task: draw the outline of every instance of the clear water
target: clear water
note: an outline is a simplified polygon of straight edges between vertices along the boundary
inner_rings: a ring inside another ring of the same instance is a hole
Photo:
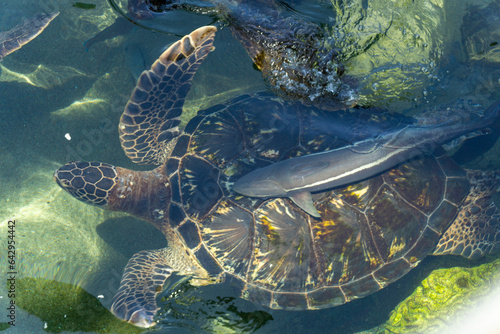
[[[69,197],[52,180],[52,172],[65,162],[72,160],[102,161],[125,167],[139,169],[125,157],[118,141],[117,123],[139,72],[151,64],[167,45],[199,26],[214,22],[214,17],[184,12],[172,13],[144,23],[147,29],[137,26],[128,34],[98,43],[86,50],[83,43],[111,24],[118,15],[105,1],[96,1],[93,9],[77,8],[72,1],[54,0],[48,1],[21,0],[2,2],[0,14],[0,31],[5,31],[39,12],[56,10],[62,12],[38,38],[4,59],[0,66],[0,219],[2,251],[0,255],[0,274],[7,276],[7,228],[9,220],[15,220],[16,262],[17,279],[31,276],[81,286],[108,308],[119,283],[121,273],[129,258],[140,249],[157,249],[165,246],[165,239],[148,224],[122,214],[106,212],[85,205]],[[299,16],[321,23],[330,30],[332,38],[324,42],[345,50],[347,72],[358,82],[363,104],[411,113],[461,97],[486,106],[500,98],[500,14],[496,12],[476,12],[469,7],[473,3],[484,8],[490,1],[361,1],[339,1],[291,1]],[[179,333],[183,332],[332,333],[352,333],[368,330],[384,323],[395,306],[402,301],[436,268],[459,266],[475,266],[495,258],[472,262],[449,257],[427,259],[407,276],[379,293],[343,306],[319,311],[290,312],[269,310],[237,298],[228,287],[215,286],[196,288],[183,284],[172,289],[182,302],[165,301],[164,323],[159,332]],[[186,108],[192,114],[197,110],[245,92],[265,89],[265,84],[244,50],[226,27],[217,33],[216,50],[210,55],[197,74]],[[45,329],[67,332],[88,331],[87,327],[64,327],[61,321],[16,307],[16,326],[6,329],[5,333],[43,333]],[[485,154],[467,163],[468,168],[500,169],[498,144]],[[50,294],[50,303],[39,305],[39,309],[52,308],[63,312],[67,304]],[[0,283],[0,309],[6,310],[9,300],[5,285]],[[43,290],[16,291],[17,298],[44,294]],[[111,328],[104,326],[89,331],[105,332]],[[0,322],[7,322],[3,311]]]

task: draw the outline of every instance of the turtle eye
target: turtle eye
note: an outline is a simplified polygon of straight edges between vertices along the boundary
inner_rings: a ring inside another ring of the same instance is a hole
[[[61,183],[60,184],[60,186],[64,187],[68,187],[71,186],[71,182],[69,180],[65,179],[60,179],[60,182],[59,180],[57,181]]]

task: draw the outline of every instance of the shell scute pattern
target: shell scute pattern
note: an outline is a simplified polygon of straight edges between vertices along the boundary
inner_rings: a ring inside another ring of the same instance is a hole
[[[198,126],[205,118],[205,117],[201,115],[196,115],[198,116],[194,116],[189,122],[184,129],[184,133],[190,135],[196,130]]]
[[[434,231],[439,234],[443,233],[450,225],[445,223],[451,220],[451,222],[456,215],[458,211],[458,207],[457,205],[446,200],[443,200],[438,207],[433,213],[430,217],[428,221],[428,227]]]
[[[418,240],[409,252],[405,254],[404,259],[413,266],[417,265],[421,260],[431,252],[437,243],[441,236],[441,235],[431,228],[427,226],[420,234],[420,238]]]
[[[186,217],[184,210],[177,204],[173,203],[170,205],[169,212],[169,221],[172,225],[173,227],[177,227],[180,223],[184,221]]]
[[[444,194],[444,199],[454,204],[459,205],[461,201],[461,195],[466,189],[470,189],[470,185],[469,181],[465,178],[460,178],[448,177],[448,186]]]
[[[350,282],[342,286],[341,290],[346,301],[350,301],[355,299],[364,297],[370,293],[370,291],[375,291],[380,289],[381,285],[373,275],[367,275],[369,276],[364,276],[359,279]]]
[[[243,135],[240,129],[240,125],[236,121],[224,108],[216,113],[205,116],[192,135],[191,144],[189,150],[190,153],[203,157],[219,168],[223,168],[227,163],[237,157],[243,151],[244,147]]]
[[[270,161],[276,161],[284,156],[283,154],[289,150],[299,145],[300,135],[300,123],[298,113],[292,104],[285,107],[282,103],[271,99],[267,100],[265,105],[260,103],[258,99],[247,99],[240,108],[246,110],[240,122],[243,122],[245,131],[244,137],[247,138],[246,145],[249,150],[253,153],[255,157]],[[306,113],[309,111],[305,110],[302,112]]]
[[[181,160],[179,171],[180,183],[180,188],[182,199],[182,203],[188,215],[195,218],[200,219],[206,216],[212,209],[222,196],[222,191],[219,185],[219,170],[205,160],[192,155],[188,155]]]
[[[179,181],[179,177],[177,173],[176,173],[170,176],[170,183],[172,194],[172,202],[179,203],[181,203],[181,198]]]
[[[443,201],[446,178],[439,165],[431,158],[424,162],[414,161],[390,173],[348,187],[314,196],[315,203],[322,216],[322,221],[316,221],[297,208],[286,198],[264,200],[239,196],[231,191],[232,182],[248,171],[302,152],[345,145],[349,138],[327,136],[328,125],[313,122],[295,109],[293,103],[279,103],[263,94],[238,99],[247,112],[242,112],[243,107],[231,100],[224,106],[216,106],[209,112],[200,113],[174,150],[173,155],[180,158],[179,170],[182,204],[185,216],[194,220],[201,238],[201,246],[197,252],[210,253],[212,258],[224,272],[243,282],[245,294],[252,298],[270,300],[268,305],[277,307],[286,299],[288,308],[306,304],[322,303],[314,292],[324,288],[339,287],[332,291],[342,303],[377,290],[418,263],[431,249],[438,236],[427,224],[440,224],[427,219]],[[304,143],[313,132],[325,135],[320,140]],[[271,107],[271,115],[268,108],[249,108],[262,102],[264,98]],[[432,233],[431,242],[421,241],[421,233]],[[395,223],[388,223],[387,216],[397,218]],[[449,224],[452,219],[446,215],[445,223]],[[273,291],[269,295],[257,289]],[[311,109],[311,115],[322,112]],[[367,289],[358,286],[362,283]]]
[[[412,247],[415,240],[424,228],[426,223],[426,216],[403,200],[388,187],[384,186],[374,198],[370,208],[366,212],[373,238],[377,247],[380,256],[383,263],[389,262],[399,257]],[[395,243],[403,244],[394,249]]]
[[[309,224],[304,224],[304,215],[300,212],[290,210],[287,200],[278,199],[265,202],[257,211],[255,217],[254,259],[250,268],[248,280],[253,283],[278,291],[308,291],[311,287],[311,272],[317,275],[319,271],[315,268],[314,248],[310,236]]]
[[[185,223],[178,227],[177,231],[179,232],[185,241],[187,246],[191,249],[198,247],[200,244],[201,240],[198,228],[192,221],[189,220],[185,222]]]
[[[395,261],[388,263],[376,270],[373,274],[374,279],[379,283],[381,287],[383,287],[391,283],[412,269],[414,265],[410,264],[406,259],[402,258]]]
[[[209,274],[213,276],[217,276],[223,272],[223,270],[217,261],[209,251],[203,246],[201,246],[194,254],[200,263],[203,267]]]
[[[392,170],[384,175],[384,181],[392,188],[396,191],[410,204],[416,207],[427,215],[431,214],[437,207],[443,198],[445,189],[445,180],[446,176],[437,161],[431,159],[423,160],[419,159]],[[426,167],[433,171],[433,173],[426,172]]]
[[[226,200],[222,200],[219,204],[214,213],[205,220],[200,223],[203,237],[203,242],[225,270],[239,276],[241,279],[245,279],[245,277],[253,247],[251,243],[253,230],[252,225],[253,218],[250,212]]]

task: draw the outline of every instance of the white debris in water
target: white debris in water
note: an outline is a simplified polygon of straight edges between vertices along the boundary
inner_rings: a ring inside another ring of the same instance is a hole
[[[71,139],[71,137],[69,133],[67,133],[66,132],[65,137],[69,142]]]

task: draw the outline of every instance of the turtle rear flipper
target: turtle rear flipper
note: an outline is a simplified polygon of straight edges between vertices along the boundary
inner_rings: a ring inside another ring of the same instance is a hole
[[[469,258],[477,258],[500,249],[500,211],[492,200],[491,197],[494,193],[500,191],[500,171],[487,172],[481,171],[472,171],[468,170],[467,175],[471,185],[471,189],[467,197],[461,207],[456,219],[453,223],[443,235],[435,249],[434,255],[441,255],[450,254],[459,255]]]
[[[121,144],[126,154],[133,162],[141,164],[161,164],[166,158],[166,144],[180,134],[178,127],[185,98],[191,86],[192,77],[209,52],[213,50],[213,42],[216,28],[212,26],[205,26],[194,31],[169,47],[152,66],[150,70],[142,73],[120,120],[119,128]]]

